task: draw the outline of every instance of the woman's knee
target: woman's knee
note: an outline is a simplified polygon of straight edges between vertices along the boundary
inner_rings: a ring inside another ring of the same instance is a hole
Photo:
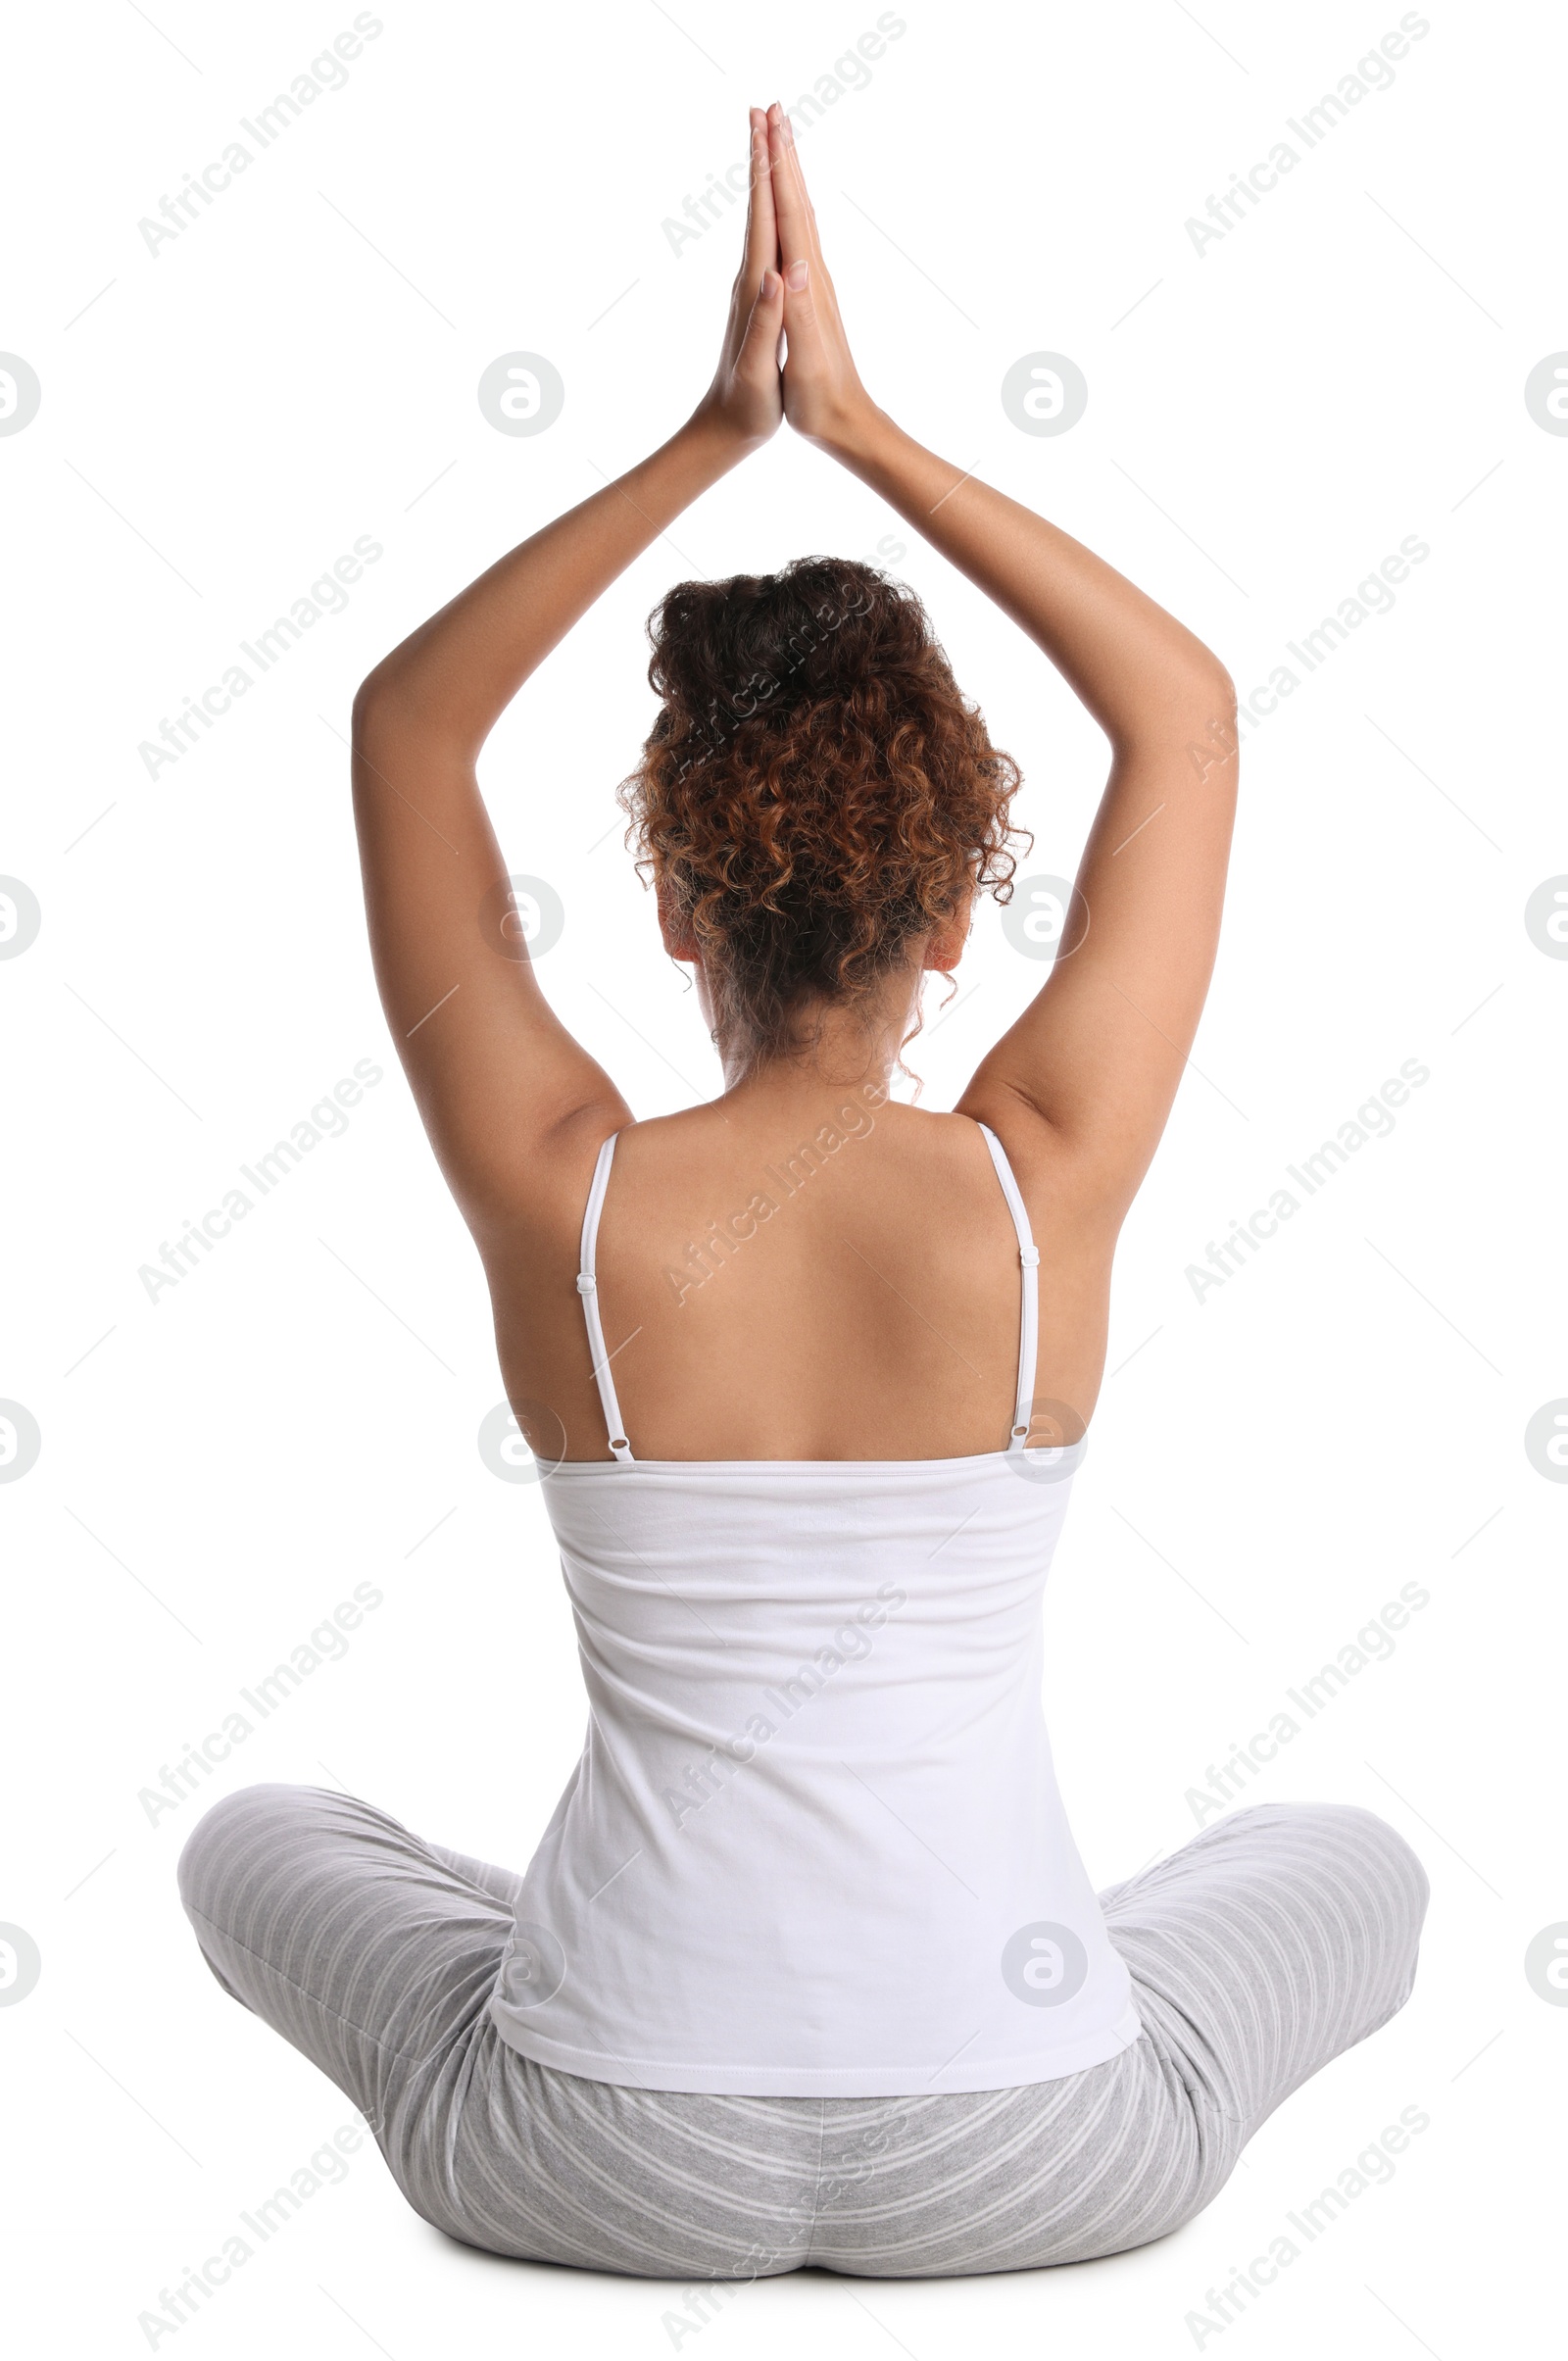
[[[1401,1833],[1380,1815],[1365,1806],[1347,1804],[1329,1807],[1340,1815],[1352,1839],[1369,1857],[1380,1858],[1393,1873],[1405,1881],[1419,1897],[1423,1911],[1430,1892],[1426,1872],[1418,1854]]]
[[[259,1847],[265,1852],[273,1846],[284,1827],[296,1827],[324,1791],[283,1783],[261,1783],[235,1791],[212,1804],[194,1827],[178,1857],[176,1876],[180,1897],[187,1911],[209,1918],[220,1916],[220,1897],[228,1884],[244,1876]]]
[[[1208,1916],[1228,1896],[1254,1918],[1271,1918],[1328,1960],[1344,1955],[1343,1966],[1380,1993],[1390,1982],[1407,1993],[1428,1902],[1429,1883],[1420,1858],[1399,1832],[1364,1805],[1334,1802],[1277,1802],[1244,1807],[1209,1827],[1174,1859],[1182,1892],[1191,1904]]]
[[[1311,1816],[1313,1840],[1322,1849],[1343,1859],[1349,1871],[1367,1880],[1379,1897],[1405,1922],[1412,1940],[1419,1935],[1430,1897],[1430,1884],[1422,1861],[1406,1839],[1377,1812],[1359,1804],[1334,1803],[1293,1807]]]
[[[1423,1863],[1405,1838],[1379,1814],[1359,1804],[1323,1802],[1262,1806],[1231,1817],[1255,1822],[1249,1834],[1259,1847],[1258,1857],[1299,1879],[1301,1897],[1317,1896],[1307,1909],[1322,1946],[1354,1962],[1376,2023],[1402,2004],[1410,1992],[1431,1889]]]
[[[1288,1801],[1246,1806],[1225,1816],[1194,1843],[1200,1846],[1228,1844],[1258,1845],[1275,1854],[1280,1845],[1302,1844],[1324,1857],[1340,1856],[1348,1864],[1372,1871],[1386,1886],[1402,1890],[1418,1922],[1424,1913],[1430,1890],[1422,1861],[1402,1835],[1375,1811],[1355,1803]]]

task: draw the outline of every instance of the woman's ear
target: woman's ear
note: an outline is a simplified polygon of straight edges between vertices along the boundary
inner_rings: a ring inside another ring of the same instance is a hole
[[[967,894],[961,908],[928,937],[922,963],[922,969],[950,974],[959,963],[966,945],[971,923],[972,896]]]
[[[662,889],[658,895],[658,917],[665,955],[675,960],[696,964],[699,960],[698,949],[689,926],[676,913]]]

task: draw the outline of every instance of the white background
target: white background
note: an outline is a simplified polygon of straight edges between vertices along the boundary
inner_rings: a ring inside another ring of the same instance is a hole
[[[1211,642],[1247,693],[1408,535],[1431,556],[1250,738],[1226,939],[1192,1071],[1121,1249],[1107,1384],[1051,1591],[1048,1701],[1067,1802],[1093,1876],[1106,1884],[1195,1833],[1194,1788],[1409,1581],[1430,1600],[1248,1792],[1365,1802],[1412,1839],[1435,1886],[1417,1993],[1399,2020],[1288,2102],[1210,2209],[1163,2244],[1093,2267],[937,2285],[796,2278],[745,2288],[710,2326],[671,2329],[680,2288],[481,2259],[417,2223],[369,2147],[158,2351],[253,2356],[549,2352],[1185,2354],[1200,2343],[1187,2316],[1409,2104],[1431,2128],[1208,2351],[1460,2358],[1521,2343],[1546,2307],[1566,2014],[1529,1987],[1525,1945],[1568,1914],[1557,1825],[1563,1489],[1528,1461],[1525,1423],[1567,1391],[1559,1253],[1563,962],[1526,935],[1526,898],[1568,865],[1559,719],[1565,439],[1526,413],[1526,374],[1568,341],[1560,252],[1562,22],[1542,9],[1433,7],[1395,75],[1310,149],[1286,129],[1399,22],[1397,0],[1282,10],[1152,0],[1102,9],[913,4],[902,37],[801,138],[853,343],[872,393],[917,435],[1084,536]],[[423,1142],[377,1009],[364,939],[342,741],[354,685],[378,656],[494,556],[663,438],[708,381],[736,257],[738,214],[673,252],[662,222],[745,152],[746,105],[808,91],[877,19],[865,5],[379,6],[380,36],[199,218],[152,253],[137,226],[331,44],[354,9],[97,4],[29,14],[14,34],[4,193],[15,235],[0,343],[37,370],[43,406],[0,450],[10,554],[0,579],[13,670],[0,865],[39,899],[37,942],[3,964],[12,1212],[0,1389],[40,1423],[38,1463],[0,1492],[7,1549],[6,1845],[0,1912],[41,1947],[38,1987],[0,2017],[18,2349],[145,2352],[143,2313],[351,2114],[322,2077],[219,1992],[178,1912],[172,1866],[200,1800],[149,1815],[139,1795],[363,1581],[384,1594],[358,1633],[208,1782],[336,1781],[450,1845],[521,1865],[581,1744],[572,1642],[537,1489],[497,1482],[474,1441],[500,1392],[479,1267]],[[864,490],[785,434],[657,543],[527,687],[489,749],[484,779],[512,865],[555,884],[567,924],[540,971],[560,1009],[647,1115],[715,1089],[711,1054],[622,848],[612,795],[651,717],[642,619],[669,581],[898,543],[965,686],[1025,770],[1026,873],[1071,871],[1104,773],[1101,739],[1023,639]],[[350,1121],[156,1303],[137,1274],[363,1058],[385,1069]],[[1410,1058],[1431,1078],[1246,1268],[1199,1301],[1185,1271]],[[385,555],[198,744],[151,777],[137,750],[363,535]],[[963,998],[914,1056],[940,1107],[1043,978],[987,906],[960,974]],[[567,397],[548,433],[506,438],[478,411],[480,370],[516,348],[551,358]],[[1060,438],[1019,433],[998,398],[1009,364],[1044,348],[1085,370],[1088,414]],[[1183,224],[1285,136],[1298,169],[1200,255]]]

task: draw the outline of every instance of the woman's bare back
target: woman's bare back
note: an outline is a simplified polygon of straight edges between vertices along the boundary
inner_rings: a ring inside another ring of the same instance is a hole
[[[876,1085],[817,1086],[755,1092],[620,1131],[596,1250],[598,1303],[626,1433],[638,1459],[890,1459],[967,1455],[1004,1449],[1014,1417],[1021,1277],[1012,1222],[978,1123],[895,1103]],[[582,1185],[547,1234],[498,1241],[487,1255],[504,1381],[534,1448],[550,1457],[602,1458],[609,1448],[577,1289],[578,1232],[599,1142],[585,1135],[572,1169]],[[1104,1351],[1110,1241],[1096,1238],[1067,1191],[1052,1197],[1049,1156],[1034,1125],[1018,1117],[1004,1144],[1020,1177],[1041,1253],[1038,1441],[1075,1440],[1094,1405]],[[1077,1430],[1058,1437],[1046,1429],[1076,1418]]]

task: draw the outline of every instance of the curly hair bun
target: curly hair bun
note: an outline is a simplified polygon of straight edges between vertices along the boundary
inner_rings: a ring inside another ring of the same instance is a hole
[[[960,909],[971,888],[1006,895],[1014,869],[1007,813],[1021,779],[1016,763],[992,746],[978,708],[960,693],[917,595],[870,566],[848,560],[808,556],[773,574],[676,584],[649,617],[650,682],[662,702],[637,770],[619,790],[642,865],[682,932],[700,951],[721,1032],[745,1039],[758,1054],[786,1049],[808,1003],[855,1001]]]

